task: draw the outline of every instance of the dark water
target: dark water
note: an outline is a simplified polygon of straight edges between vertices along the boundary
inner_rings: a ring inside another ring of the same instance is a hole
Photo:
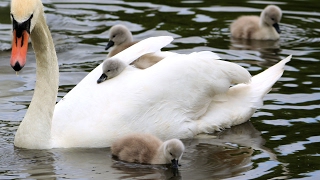
[[[44,2],[48,25],[51,30],[59,60],[60,70],[60,78],[59,99],[63,96],[106,57],[105,47],[110,26],[120,23],[126,25],[133,33],[135,41],[151,36],[164,35],[172,35],[176,40],[165,49],[177,52],[186,53],[203,50],[209,50],[217,53],[223,58],[241,65],[249,70],[252,74],[256,74],[292,53],[293,59],[286,67],[284,75],[274,86],[271,92],[266,96],[263,108],[256,112],[248,123],[217,133],[191,140],[184,140],[187,149],[181,161],[179,172],[172,172],[169,166],[161,165],[155,166],[124,163],[111,158],[109,148],[97,149],[74,149],[28,150],[14,148],[13,143],[14,135],[19,124],[23,118],[32,96],[35,82],[35,58],[31,47],[29,48],[27,65],[17,77],[9,65],[11,38],[11,29],[9,0],[0,0],[0,179],[160,179],[299,179],[317,179],[320,175],[320,84],[319,80],[320,4],[317,0],[298,0],[276,1],[283,10],[283,16],[280,26],[282,30],[281,39],[277,42],[261,42],[255,41],[247,42],[231,40],[228,27],[232,20],[242,14],[258,14],[270,1],[217,0],[169,1],[152,0],[148,1],[86,0],[53,0]]]

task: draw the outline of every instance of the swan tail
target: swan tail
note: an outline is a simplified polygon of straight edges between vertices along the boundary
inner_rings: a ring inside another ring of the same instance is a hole
[[[230,128],[232,126],[244,123],[255,113],[256,109],[261,108],[263,104],[263,97],[268,93],[275,82],[282,76],[284,69],[285,64],[290,61],[291,55],[278,63],[257,75],[253,77],[250,82],[246,84],[244,83],[238,84],[230,88],[227,93],[221,94],[214,96],[211,103],[208,108],[206,113],[198,120],[198,133],[208,133],[216,131],[220,131],[226,128]]]
[[[132,62],[140,57],[145,54],[150,53],[158,52],[159,50],[167,45],[173,41],[173,37],[169,36],[159,36],[157,37],[151,37],[138,42],[135,44],[124,50],[112,57],[112,58],[117,59],[119,59],[127,64],[131,64]]]
[[[255,109],[256,108],[261,108],[263,104],[263,102],[262,98],[270,91],[272,87],[275,83],[282,75],[284,71],[284,67],[286,63],[290,61],[292,57],[292,55],[291,55],[276,64],[262,72],[252,77],[252,79],[250,85],[253,99],[257,99],[254,104]]]

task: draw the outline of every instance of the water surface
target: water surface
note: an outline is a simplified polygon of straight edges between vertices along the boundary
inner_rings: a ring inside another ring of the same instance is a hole
[[[199,0],[169,1],[165,2],[153,0],[146,1],[88,0],[74,0],[70,1],[58,0],[44,1],[48,25],[51,30],[59,60],[60,76],[59,100],[96,66],[102,62],[106,55],[104,47],[107,43],[108,29],[113,25],[120,23],[126,25],[132,32],[136,41],[152,36],[170,35],[175,38],[174,42],[164,49],[182,53],[189,53],[195,51],[208,50],[216,52],[224,59],[239,64],[249,70],[253,76],[291,54],[294,58],[286,67],[285,72],[266,97],[264,106],[253,115],[249,122],[224,131],[192,139],[183,140],[187,149],[181,161],[179,172],[175,172],[167,165],[142,165],[125,163],[111,158],[110,148],[86,149],[26,150],[13,147],[14,134],[25,114],[32,97],[35,81],[35,60],[33,50],[29,47],[27,64],[17,77],[9,64],[11,45],[11,29],[9,0],[0,0],[0,179],[104,179],[253,179],[316,179],[320,174],[320,137],[319,133],[320,87],[319,77],[320,5],[317,0],[263,1]],[[283,10],[283,16],[280,26],[282,32],[280,41],[242,41],[231,39],[228,27],[233,19],[243,14],[259,14],[264,7],[271,3],[279,5]]]

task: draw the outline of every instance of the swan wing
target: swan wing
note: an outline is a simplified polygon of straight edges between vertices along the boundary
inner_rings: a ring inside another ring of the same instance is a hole
[[[110,58],[119,59],[125,62],[125,64],[130,64],[141,56],[148,53],[151,53],[159,51],[159,50],[167,45],[173,41],[173,37],[169,36],[160,36],[156,37],[151,37],[138,42],[128,48],[124,50],[112,57]]]
[[[282,75],[284,71],[284,67],[287,62],[289,62],[292,56],[291,55],[271,67],[260,73],[252,77],[250,82],[246,84],[241,83],[234,86],[229,89],[225,94],[221,94],[214,97],[206,113],[201,117],[201,121],[199,121],[199,132],[210,132],[219,130],[243,123],[247,121],[254,113],[257,109],[262,107],[263,103],[263,97],[270,91],[272,86]]]

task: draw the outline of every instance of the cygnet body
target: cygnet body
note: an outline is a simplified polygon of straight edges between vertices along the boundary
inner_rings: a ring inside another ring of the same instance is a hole
[[[261,13],[260,17],[258,16],[242,16],[235,20],[230,26],[231,36],[234,38],[250,39],[261,40],[276,40],[280,38],[279,33],[281,32],[278,24],[280,21],[282,16],[282,12],[280,8],[278,6],[272,5],[268,5]]]
[[[180,140],[176,139],[171,139],[163,142],[159,139],[151,134],[146,134],[141,133],[137,134],[130,134],[119,139],[114,142],[111,147],[112,155],[119,158],[121,160],[134,163],[151,164],[168,164],[172,163],[172,166],[176,168],[178,167],[178,163],[182,156],[185,149],[184,144]]]

